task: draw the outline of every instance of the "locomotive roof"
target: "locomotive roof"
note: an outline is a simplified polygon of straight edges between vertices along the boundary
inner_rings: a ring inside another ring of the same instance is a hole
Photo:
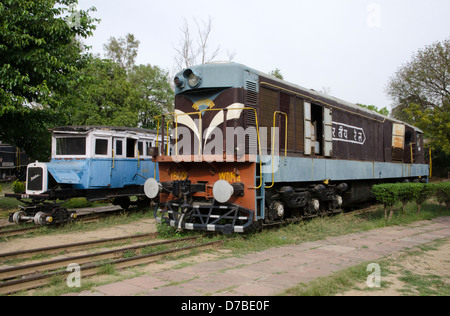
[[[61,127],[56,127],[50,130],[53,132],[83,132],[85,133],[93,131],[103,131],[124,132],[130,132],[148,134],[157,134],[157,131],[149,129],[138,128],[124,127],[101,126],[65,126]]]
[[[210,88],[214,86],[229,86],[231,82],[235,86],[244,87],[245,84],[243,76],[239,76],[238,73],[250,72],[271,80],[272,81],[296,90],[300,91],[309,98],[319,100],[330,105],[331,104],[338,104],[357,111],[366,113],[379,118],[383,120],[387,120],[392,122],[404,124],[419,132],[423,133],[420,129],[407,123],[398,120],[394,118],[388,117],[376,112],[360,106],[320,92],[297,85],[273,76],[238,63],[228,62],[215,62],[191,67],[189,68],[199,72],[205,77],[210,76],[207,88]],[[183,89],[176,88],[176,94],[188,91],[193,89],[187,86]],[[219,71],[224,75],[219,76],[213,72],[215,71]],[[178,74],[177,76],[183,76],[184,71]]]
[[[320,99],[329,100],[352,109],[372,115],[383,119],[384,120],[388,120],[393,122],[398,123],[404,124],[421,133],[423,133],[423,131],[416,127],[405,122],[396,119],[391,117],[386,116],[375,111],[371,110],[350,102],[334,97],[327,94],[316,91],[312,89],[308,89],[292,83],[282,80],[271,75],[260,72],[258,72],[260,76],[268,77],[272,80],[295,88],[304,91],[308,94],[312,95]]]

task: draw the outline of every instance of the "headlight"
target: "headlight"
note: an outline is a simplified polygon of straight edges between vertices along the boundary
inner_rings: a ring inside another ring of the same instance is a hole
[[[190,69],[186,69],[183,75],[187,80],[188,81],[188,85],[192,88],[195,88],[200,85],[201,81],[201,77],[195,73]]]
[[[184,86],[184,80],[182,78],[178,77],[177,76],[174,80],[174,84],[179,88],[182,89]]]
[[[200,82],[200,77],[196,75],[193,72],[189,77],[188,81],[189,85],[193,88],[198,86]]]
[[[215,200],[220,203],[227,203],[231,198],[234,194],[234,189],[232,185],[226,181],[224,180],[220,180],[215,183],[213,189],[213,195]]]

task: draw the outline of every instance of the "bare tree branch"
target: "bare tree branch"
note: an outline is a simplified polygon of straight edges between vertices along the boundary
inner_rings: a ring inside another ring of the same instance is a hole
[[[208,21],[199,21],[196,19],[193,20],[197,27],[197,38],[194,43],[194,38],[189,27],[188,21],[184,18],[184,23],[181,29],[181,38],[178,47],[175,47],[176,54],[175,59],[176,66],[180,69],[190,67],[198,63],[205,64],[213,61],[220,53],[220,45],[214,51],[210,52],[209,49],[210,38],[213,28],[213,22],[210,16]],[[231,54],[233,55],[228,54],[230,60],[233,60],[236,53]]]

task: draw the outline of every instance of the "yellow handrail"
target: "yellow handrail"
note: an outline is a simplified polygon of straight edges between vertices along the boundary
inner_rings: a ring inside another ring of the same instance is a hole
[[[285,157],[287,157],[288,133],[288,115],[283,112],[278,111],[274,112],[274,123],[273,125],[275,129],[276,125],[276,119],[277,115],[283,115],[286,117],[285,138]],[[270,189],[274,187],[275,181],[274,173],[275,173],[274,169],[275,159],[275,137],[276,133],[273,130],[272,147],[272,182],[271,186],[267,186],[266,189]]]
[[[169,127],[170,123],[174,123],[174,121],[171,121],[171,120],[167,122],[167,135],[166,137],[168,138],[167,147],[167,156],[170,156],[170,142],[169,131]]]
[[[430,178],[432,178],[432,173],[433,175],[432,170],[433,166],[432,159],[432,149],[430,146],[429,152],[430,168]]]
[[[260,159],[259,157],[260,163],[260,183],[258,187],[253,187],[249,189],[252,189],[257,190],[261,188],[263,184],[262,169],[262,163],[261,158],[262,152],[261,147],[260,136],[258,118],[257,110],[254,108],[249,107],[246,107],[242,108],[237,108],[225,109],[228,111],[237,110],[242,110],[240,111],[246,110],[250,110],[254,111],[255,115],[255,119],[256,127],[258,142],[258,148]],[[200,114],[200,125],[202,121],[201,119],[203,112],[212,111],[219,111],[226,110],[222,108],[223,109],[205,109],[199,112]],[[203,134],[202,133],[200,129],[200,134]],[[201,142],[202,140],[202,135],[201,136]]]
[[[140,166],[140,153],[139,149],[137,153],[138,155],[138,169]]]
[[[257,109],[249,107],[242,108],[238,108],[226,109],[221,108],[213,109],[205,109],[199,112],[183,113],[180,114],[172,113],[157,116],[153,117],[158,120],[157,137],[157,147],[158,145],[159,132],[160,126],[160,122],[159,118],[164,117],[171,115],[175,116],[174,117],[175,129],[175,134],[178,135],[178,116],[189,115],[199,115],[199,125],[200,123],[199,130],[200,141],[199,150],[199,155],[203,154],[202,153],[202,143],[203,139],[202,126],[202,116],[204,112],[211,111],[219,111],[228,110],[226,111],[241,110],[239,111],[249,110],[254,111],[255,115],[256,128],[258,141],[258,148],[259,156],[263,155],[262,154],[260,135],[258,117]],[[256,190],[261,188],[263,184],[262,171],[262,162],[260,157],[260,183],[258,187],[250,188]],[[176,147],[176,155],[178,152],[178,138],[175,143]]]
[[[202,152],[202,139],[201,120],[201,112],[190,112],[192,113],[187,113],[175,114],[175,129],[176,142],[175,144],[176,146],[175,151],[177,156],[178,154],[178,116],[193,115],[199,115],[199,120],[200,124],[199,129],[199,138],[200,136],[199,143],[199,156],[201,156]]]
[[[171,112],[173,113],[161,114],[163,115],[154,116],[153,118],[157,120],[157,134],[156,143],[156,147],[159,148],[159,139],[160,123],[160,118],[172,115],[175,115],[175,112]],[[164,144],[164,140],[162,140],[163,142]]]

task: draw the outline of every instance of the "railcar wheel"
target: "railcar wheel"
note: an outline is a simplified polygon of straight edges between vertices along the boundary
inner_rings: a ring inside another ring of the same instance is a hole
[[[20,211],[15,213],[14,212],[13,218],[13,222],[16,224],[20,224],[21,222],[22,217],[27,215],[26,214],[24,211]]]
[[[127,211],[129,208],[131,204],[131,201],[129,197],[120,197],[115,199],[114,198],[113,204],[116,205],[120,206],[123,210]]]
[[[37,225],[45,225],[46,221],[46,217],[47,217],[45,213],[41,212],[39,212],[35,215],[34,219],[34,223]]]

